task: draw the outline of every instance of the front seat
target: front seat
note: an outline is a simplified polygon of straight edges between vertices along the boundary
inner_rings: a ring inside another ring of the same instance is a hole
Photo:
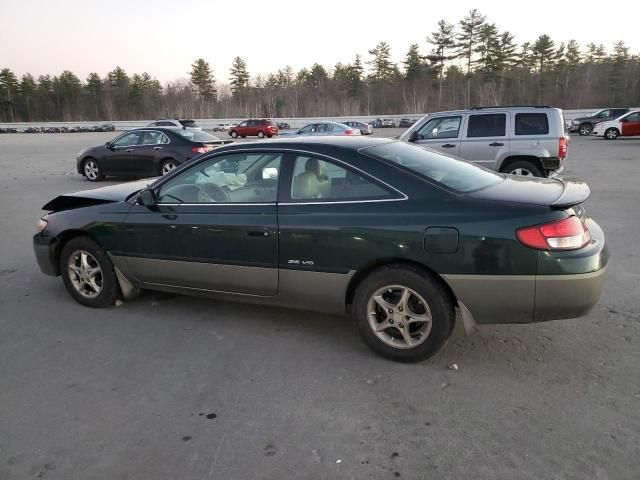
[[[296,176],[293,183],[292,194],[292,198],[297,199],[303,199],[318,198],[320,195],[320,183],[318,179],[320,169],[318,161],[315,159],[311,158],[306,161],[304,172]]]

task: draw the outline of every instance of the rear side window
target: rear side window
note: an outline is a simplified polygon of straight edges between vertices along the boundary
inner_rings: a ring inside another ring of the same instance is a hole
[[[494,172],[454,158],[429,150],[402,142],[391,142],[386,144],[362,149],[362,153],[396,165],[441,184],[458,192],[464,193],[482,189],[498,183],[504,180],[502,176]]]
[[[467,131],[467,137],[488,137],[505,136],[506,130],[506,114],[484,114],[480,115],[470,115],[469,119],[469,123]]]
[[[544,113],[517,113],[515,116],[515,135],[545,135],[549,133],[549,124],[547,115]]]
[[[191,128],[196,128],[200,126],[193,120],[181,120],[180,122],[184,127]]]
[[[618,110],[613,110],[612,116],[617,117],[624,115],[627,111],[626,109],[616,109]]]

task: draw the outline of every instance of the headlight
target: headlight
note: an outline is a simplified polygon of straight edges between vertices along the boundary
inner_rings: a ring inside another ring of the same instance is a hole
[[[47,227],[48,223],[44,218],[41,218],[36,225],[38,233],[44,230]]]
[[[573,120],[572,123],[574,125],[579,125],[580,123],[581,122],[577,120]]]

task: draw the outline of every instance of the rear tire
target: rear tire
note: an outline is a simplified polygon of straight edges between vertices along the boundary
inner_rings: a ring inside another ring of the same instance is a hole
[[[83,174],[88,180],[93,182],[102,181],[105,177],[99,163],[96,159],[90,157],[83,161],[82,168]]]
[[[604,132],[604,138],[608,140],[613,140],[617,139],[620,134],[619,129],[613,127],[608,129]]]
[[[364,340],[375,352],[390,359],[403,362],[415,362],[424,360],[434,355],[444,346],[452,331],[455,318],[454,306],[449,294],[441,284],[427,272],[411,266],[397,264],[384,266],[368,275],[357,288],[352,307],[352,314]]]
[[[165,159],[167,160],[163,160],[160,166],[160,176],[164,176],[168,174],[178,166],[177,162],[175,160],[171,159]]]
[[[60,271],[65,286],[72,297],[79,303],[86,306],[97,308],[110,306],[121,297],[113,265],[105,251],[89,237],[82,236],[71,239],[63,248],[60,257]]]
[[[582,123],[579,127],[578,131],[579,135],[583,136],[587,136],[591,134],[593,127],[590,123]]]
[[[523,160],[519,160],[511,163],[501,171],[504,173],[523,176],[542,177],[544,176],[542,171],[533,163],[529,161]]]

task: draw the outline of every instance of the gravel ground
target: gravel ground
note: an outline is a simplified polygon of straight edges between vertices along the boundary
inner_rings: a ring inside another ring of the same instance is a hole
[[[602,300],[586,318],[520,326],[482,326],[469,338],[458,327],[446,349],[430,361],[415,365],[397,364],[376,356],[364,345],[351,321],[343,317],[151,293],[118,307],[92,311],[73,302],[60,280],[40,274],[31,249],[31,238],[43,204],[58,194],[92,187],[75,172],[75,153],[86,146],[103,143],[114,134],[0,135],[0,479],[241,479],[264,478],[353,479],[376,478],[438,479],[638,479],[640,470],[640,221],[640,139],[572,138],[565,174],[587,180],[593,191],[586,208],[605,230],[613,256]],[[400,131],[391,129],[375,135],[396,135]]]

